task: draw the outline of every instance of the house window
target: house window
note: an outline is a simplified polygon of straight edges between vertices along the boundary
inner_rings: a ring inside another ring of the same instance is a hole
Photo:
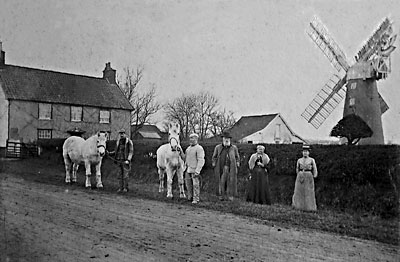
[[[357,83],[353,82],[355,83],[351,83],[351,88],[352,90],[356,89]]]
[[[48,103],[39,103],[39,119],[42,120],[51,120],[52,110],[52,105]]]
[[[275,128],[274,139],[276,143],[280,143],[279,142],[281,139],[281,124],[276,124]]]
[[[82,120],[82,114],[83,112],[82,107],[72,106],[71,107],[71,121],[76,122],[81,122]]]
[[[350,106],[354,106],[355,104],[355,98],[350,98],[349,104]]]
[[[52,137],[52,130],[50,129],[38,129],[38,139],[51,139]]]
[[[100,123],[110,123],[110,111],[106,110],[100,110]]]

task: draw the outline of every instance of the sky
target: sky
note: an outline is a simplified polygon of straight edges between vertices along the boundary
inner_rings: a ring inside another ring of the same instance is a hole
[[[317,93],[336,71],[324,55],[309,38],[305,31],[315,14],[319,17],[346,55],[351,66],[354,62],[353,58],[386,15],[394,22],[394,31],[398,34],[400,26],[400,5],[397,0],[365,0],[308,1],[248,0],[167,0],[91,1],[0,0],[0,40],[6,53],[6,63],[16,65],[100,77],[107,61],[121,74],[124,67],[144,66],[144,75],[139,87],[142,93],[155,84],[159,103],[168,102],[185,93],[209,91],[220,99],[220,107],[233,111],[238,120],[241,116],[280,113],[295,133],[306,139],[327,139],[331,128],[342,118],[344,102],[340,104],[319,129],[315,129],[302,118],[301,114]],[[378,89],[390,108],[382,117],[385,141],[400,144],[400,48],[392,53],[392,72],[388,79],[378,82]],[[157,122],[165,118],[159,113],[153,120]],[[400,46],[398,38],[395,46]]]

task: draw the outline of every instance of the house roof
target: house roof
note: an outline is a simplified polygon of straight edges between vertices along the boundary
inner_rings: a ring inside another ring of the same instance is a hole
[[[146,124],[142,126],[138,131],[145,132],[154,132],[160,134],[161,132],[157,126],[155,125],[148,125]],[[136,127],[136,125],[132,125],[132,127]]]
[[[108,83],[106,79],[45,70],[9,65],[4,65],[0,71],[0,84],[3,88],[7,99],[23,100],[30,101],[76,105],[118,109],[133,110],[132,106],[117,85]]]
[[[229,131],[234,140],[238,140],[242,138],[252,134],[265,128],[278,114],[269,114],[267,115],[245,116],[241,117],[233,126]]]
[[[161,137],[157,132],[153,132],[139,131],[138,133],[144,138],[160,139],[161,139]]]

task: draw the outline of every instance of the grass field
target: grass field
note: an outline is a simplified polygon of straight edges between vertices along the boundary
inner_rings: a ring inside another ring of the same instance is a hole
[[[211,193],[201,192],[201,202],[196,206],[200,209],[206,209],[235,214],[251,218],[256,218],[257,223],[278,227],[293,227],[301,229],[308,229],[379,241],[385,243],[399,245],[399,228],[398,217],[386,219],[366,213],[344,212],[330,209],[326,207],[315,212],[305,212],[293,209],[290,205],[274,204],[269,207],[245,202],[243,198],[230,202],[221,202]],[[63,187],[67,187],[64,183],[64,164],[59,161],[50,161],[46,158],[26,159],[28,160],[0,161],[0,173],[16,175],[35,182],[53,184]],[[143,166],[135,166],[134,168],[141,171],[134,173],[148,174],[148,176],[133,176],[130,180],[130,192],[126,194],[127,198],[135,197],[185,205],[191,205],[189,201],[178,199],[179,193],[175,190],[173,199],[167,199],[166,194],[158,192],[157,176],[155,167]],[[101,193],[108,194],[117,194],[116,191],[118,183],[116,170],[109,160],[103,167],[103,183],[105,187]],[[84,168],[80,167],[78,175],[78,185],[70,186],[71,189],[84,190]],[[176,181],[173,188],[177,188]]]

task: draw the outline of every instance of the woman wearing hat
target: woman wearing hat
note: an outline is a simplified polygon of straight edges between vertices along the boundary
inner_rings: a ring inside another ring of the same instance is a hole
[[[295,185],[294,194],[292,200],[292,204],[295,208],[307,211],[316,211],[317,209],[314,188],[314,178],[316,178],[318,174],[317,168],[314,158],[309,157],[310,147],[304,144],[302,151],[303,157],[298,160],[296,166],[296,171],[297,175]]]
[[[252,202],[259,204],[264,204],[271,205],[271,200],[268,179],[268,175],[266,167],[270,160],[269,156],[264,152],[266,148],[262,145],[257,145],[257,152],[251,155],[248,163],[251,174],[250,184],[249,189],[246,200]]]

